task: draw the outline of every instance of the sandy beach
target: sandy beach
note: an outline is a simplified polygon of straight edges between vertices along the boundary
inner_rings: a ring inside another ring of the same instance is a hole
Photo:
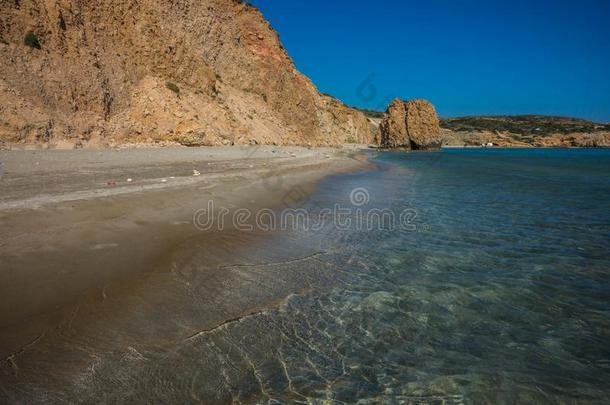
[[[170,272],[177,256],[187,257],[195,244],[212,268],[246,259],[238,253],[241,246],[254,246],[264,234],[235,232],[228,227],[224,232],[201,232],[192,225],[193,213],[211,201],[230,209],[263,207],[274,208],[299,204],[319,181],[326,176],[367,167],[356,147],[338,148],[315,148],[254,146],[240,148],[158,148],[60,151],[46,150],[0,151],[1,172],[0,185],[0,291],[3,301],[0,311],[0,368],[5,378],[16,378],[41,358],[56,359],[63,354],[55,352],[59,337],[101,336],[106,328],[118,328],[117,336],[130,335],[130,342],[139,339],[156,341],[195,333],[241,316],[293,292],[294,285],[257,295],[241,294],[235,282],[232,298],[219,306],[213,295],[227,290],[231,280],[211,275],[204,292],[215,305],[197,317],[197,324],[166,329],[169,323],[149,320],[145,331],[129,327],[133,299],[154,292],[158,300],[147,314],[152,318],[173,317],[172,311],[188,311],[190,306],[164,302],[152,275]],[[99,338],[106,350],[112,350],[112,339]],[[188,300],[186,296],[169,292],[170,299]],[[75,365],[86,359],[73,358]]]
[[[2,0],[0,28],[0,405],[7,404],[580,404],[606,403],[610,393],[610,85],[610,1],[463,2],[459,3],[393,2],[347,3],[241,0],[132,0],[68,1]]]

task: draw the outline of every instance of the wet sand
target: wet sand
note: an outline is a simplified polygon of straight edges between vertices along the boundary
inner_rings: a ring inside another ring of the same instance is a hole
[[[251,280],[240,280],[240,273],[223,270],[224,265],[265,260],[299,260],[300,256],[316,252],[292,252],[292,257],[276,257],[274,252],[258,252],[255,245],[267,234],[259,232],[238,232],[229,226],[222,232],[201,232],[192,225],[193,214],[212,200],[217,207],[259,209],[295,205],[307,197],[317,182],[326,176],[366,167],[355,148],[341,149],[256,146],[247,148],[183,148],[86,151],[1,151],[0,205],[0,390],[7,394],[14,386],[28,387],[28,379],[44,378],[45,368],[39,365],[68,361],[61,369],[63,373],[89,367],[92,357],[91,350],[112,351],[138,344],[156,345],[168,340],[186,338],[255,312],[304,288],[297,282],[275,282],[272,274],[261,275]],[[205,263],[205,271],[188,268],[195,250]]]

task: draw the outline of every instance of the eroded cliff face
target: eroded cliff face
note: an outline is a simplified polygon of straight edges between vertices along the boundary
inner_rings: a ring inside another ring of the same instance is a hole
[[[319,93],[310,80],[296,70],[275,32],[255,8],[234,0],[0,0],[0,140],[25,143],[40,142],[48,143],[71,142],[77,145],[88,145],[154,141],[175,141],[187,145],[208,145],[261,143],[326,145],[353,142],[370,143],[374,138],[363,114]]]
[[[438,116],[434,107],[430,102],[421,99],[406,101],[395,99],[389,106],[380,125],[381,146],[387,148],[398,148],[424,150],[436,149],[440,148],[442,139]]]

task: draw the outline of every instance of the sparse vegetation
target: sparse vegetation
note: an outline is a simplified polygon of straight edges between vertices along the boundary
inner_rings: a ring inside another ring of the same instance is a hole
[[[258,10],[258,9],[255,5],[248,1],[242,0],[235,0],[237,3],[244,4],[248,7],[253,9]]]
[[[63,17],[63,16],[60,12],[59,19],[59,28],[64,31],[67,29],[66,23],[64,18]]]
[[[212,83],[210,87],[210,93],[212,98],[215,99],[218,95],[219,92],[217,87],[216,84],[217,83]]]
[[[322,95],[336,100],[336,97],[328,93],[324,92],[320,92],[321,95],[322,93]]]
[[[367,118],[370,118],[379,119],[383,118],[384,112],[373,110],[353,107],[363,113]]]
[[[264,93],[262,95],[263,100],[266,102],[268,101],[267,95]]]
[[[346,141],[347,141],[348,144],[354,144],[358,143],[356,139],[350,136],[351,137],[348,137]]]
[[[25,45],[36,49],[41,49],[41,46],[40,41],[37,35],[33,32],[28,32],[25,37],[24,40]]]
[[[458,132],[475,132],[479,131],[506,132],[522,135],[534,135],[543,136],[553,134],[565,134],[577,132],[588,133],[610,130],[610,124],[601,124],[581,119],[561,117],[534,115],[521,115],[517,116],[476,116],[457,118],[441,119],[441,127]]]
[[[179,96],[180,94],[180,88],[174,83],[169,81],[167,82],[166,83],[166,87],[177,95]]]

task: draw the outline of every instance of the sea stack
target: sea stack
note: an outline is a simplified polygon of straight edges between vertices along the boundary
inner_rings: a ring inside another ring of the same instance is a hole
[[[438,116],[434,107],[430,102],[420,99],[405,101],[398,99],[394,99],[390,104],[380,125],[381,146],[385,148],[399,148],[411,150],[430,150],[439,149],[441,145],[441,134]]]

